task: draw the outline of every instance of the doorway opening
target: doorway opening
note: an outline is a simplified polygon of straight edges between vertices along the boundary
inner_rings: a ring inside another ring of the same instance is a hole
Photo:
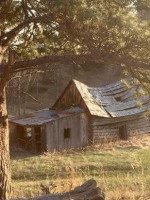
[[[25,127],[18,125],[17,126],[17,132],[19,147],[20,147],[26,150],[30,150],[31,149],[32,133],[32,129],[29,127]]]
[[[126,125],[121,125],[123,126],[119,126],[119,135],[120,139],[124,140],[128,140],[128,134]]]

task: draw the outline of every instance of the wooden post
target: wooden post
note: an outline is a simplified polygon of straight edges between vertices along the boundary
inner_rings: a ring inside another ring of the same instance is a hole
[[[34,127],[30,128],[33,130],[31,130],[32,136],[32,152],[34,153],[38,152],[36,150],[36,139],[35,134]]]

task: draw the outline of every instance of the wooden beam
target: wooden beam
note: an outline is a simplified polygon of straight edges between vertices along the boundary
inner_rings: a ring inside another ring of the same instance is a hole
[[[37,152],[36,147],[36,141],[34,128],[32,126],[31,130],[32,128],[31,134],[32,132],[32,152],[35,153]]]

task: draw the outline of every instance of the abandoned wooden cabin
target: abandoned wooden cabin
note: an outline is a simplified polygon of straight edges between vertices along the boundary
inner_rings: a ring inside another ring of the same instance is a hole
[[[127,78],[112,84],[101,87],[90,87],[76,80],[72,80],[68,85],[50,110],[36,112],[36,116],[34,117],[27,116],[20,119],[14,118],[10,120],[11,141],[16,140],[16,136],[21,142],[24,132],[26,137],[30,136],[30,144],[32,140],[32,148],[40,150],[49,151],[59,150],[73,148],[79,148],[91,143],[100,143],[122,139],[126,140],[134,136],[142,134],[149,134],[150,132],[149,109],[150,111],[149,97],[138,81],[132,78]],[[40,146],[35,147],[39,142]],[[42,116],[45,112],[45,118]],[[13,133],[17,131],[17,135]],[[29,144],[26,141],[26,146]]]
[[[46,109],[35,112],[22,116],[17,117],[13,117],[9,120],[10,128],[10,146],[16,146],[21,147],[27,150],[31,150],[33,152],[38,152],[45,151],[51,152],[55,151],[60,151],[64,149],[77,148],[85,146],[87,143],[87,127],[86,116],[84,116],[82,109],[77,107],[73,107],[75,108],[70,109],[60,112],[53,110]]]

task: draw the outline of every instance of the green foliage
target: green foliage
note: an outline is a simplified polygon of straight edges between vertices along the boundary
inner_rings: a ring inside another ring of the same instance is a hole
[[[147,26],[142,24],[140,24],[136,14],[134,14],[135,10],[135,7],[131,7],[131,1],[123,1],[111,0],[113,1],[95,0],[90,1],[88,0],[65,0],[51,1],[45,0],[39,1],[27,0],[25,1],[7,1],[2,4],[0,11],[0,21],[1,27],[4,32],[13,28],[27,19],[32,17],[46,15],[44,14],[49,14],[49,16],[39,23],[30,23],[30,25],[24,28],[16,37],[16,41],[11,44],[23,58],[26,54],[28,57],[42,55],[49,53],[54,54],[58,53],[60,54],[65,52],[70,53],[76,53],[96,51],[103,52],[115,52],[123,48],[131,49],[139,46],[144,39],[145,35],[141,30]],[[149,36],[149,32],[147,28],[147,35],[146,40]]]
[[[134,65],[133,75],[142,72],[135,68],[135,63],[130,62],[128,64],[128,58],[131,58],[139,60],[143,62],[149,63],[150,59],[150,25],[149,21],[141,20],[138,15],[139,10],[149,9],[149,1],[145,0],[126,0],[122,1],[118,0],[63,0],[41,0],[37,1],[31,0],[7,1],[9,0],[1,2],[0,13],[0,27],[3,33],[5,34],[19,25],[31,19],[31,22],[26,24],[9,44],[9,46],[17,51],[18,58],[29,58],[47,55],[78,54],[84,54],[89,53],[100,58],[100,62],[102,62],[102,58],[106,55],[113,55],[116,59],[112,60],[110,59],[112,63],[116,64],[118,57],[122,59],[118,64],[122,64],[127,68],[132,68],[132,64]],[[36,17],[41,17],[41,19],[32,23],[32,19]],[[43,19],[42,16],[46,16]]]

